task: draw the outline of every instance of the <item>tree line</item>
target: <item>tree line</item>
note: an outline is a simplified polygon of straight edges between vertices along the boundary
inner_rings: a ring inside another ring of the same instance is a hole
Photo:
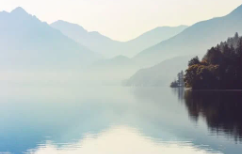
[[[184,79],[186,86],[195,89],[242,89],[242,38],[236,33],[234,37],[228,38],[227,41],[223,42],[212,48],[208,50],[206,54],[201,60],[197,57],[192,58],[188,63],[188,68],[186,71]]]

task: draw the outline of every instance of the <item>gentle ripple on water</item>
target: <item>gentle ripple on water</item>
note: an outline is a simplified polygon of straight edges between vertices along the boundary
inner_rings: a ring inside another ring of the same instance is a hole
[[[172,90],[167,88],[141,88],[137,89],[117,87],[91,87],[82,89],[77,87],[42,87],[38,88],[24,87],[26,88],[17,87],[9,89],[3,89],[0,95],[0,121],[1,125],[0,130],[0,154],[17,154],[21,153],[34,154],[78,154],[82,153],[95,154],[145,154],[149,153],[156,154],[160,153],[173,154],[181,153],[188,154],[232,154],[241,154],[242,148],[241,144],[242,132],[242,103],[242,96],[240,92],[197,92],[185,91],[181,89]]]

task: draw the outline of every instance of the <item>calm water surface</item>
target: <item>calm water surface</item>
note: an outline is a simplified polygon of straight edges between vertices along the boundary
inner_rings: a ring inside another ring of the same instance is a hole
[[[181,154],[242,154],[242,93],[237,91],[231,92],[193,92],[176,89],[162,88],[135,88],[113,87],[89,87],[82,88],[63,86],[11,86],[1,87],[0,94],[0,154],[111,154]]]

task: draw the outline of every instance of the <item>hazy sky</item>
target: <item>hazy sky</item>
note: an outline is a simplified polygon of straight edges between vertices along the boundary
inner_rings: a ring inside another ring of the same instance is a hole
[[[50,23],[60,19],[79,24],[89,31],[97,31],[115,40],[125,41],[133,38],[149,30],[159,26],[164,26],[191,25],[198,21],[209,19],[213,17],[226,15],[238,6],[242,4],[242,0],[0,0],[0,10],[10,11],[16,7],[21,6],[28,12],[37,16],[41,20]]]

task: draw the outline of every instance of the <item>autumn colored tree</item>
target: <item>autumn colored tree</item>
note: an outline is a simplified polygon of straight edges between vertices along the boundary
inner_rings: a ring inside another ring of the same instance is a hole
[[[222,42],[218,45],[209,49],[204,57],[201,62],[197,57],[192,58],[188,63],[188,68],[186,72],[184,80],[187,87],[190,87],[194,89],[242,89],[242,37],[239,36],[237,32],[233,38],[229,38],[226,42]]]

